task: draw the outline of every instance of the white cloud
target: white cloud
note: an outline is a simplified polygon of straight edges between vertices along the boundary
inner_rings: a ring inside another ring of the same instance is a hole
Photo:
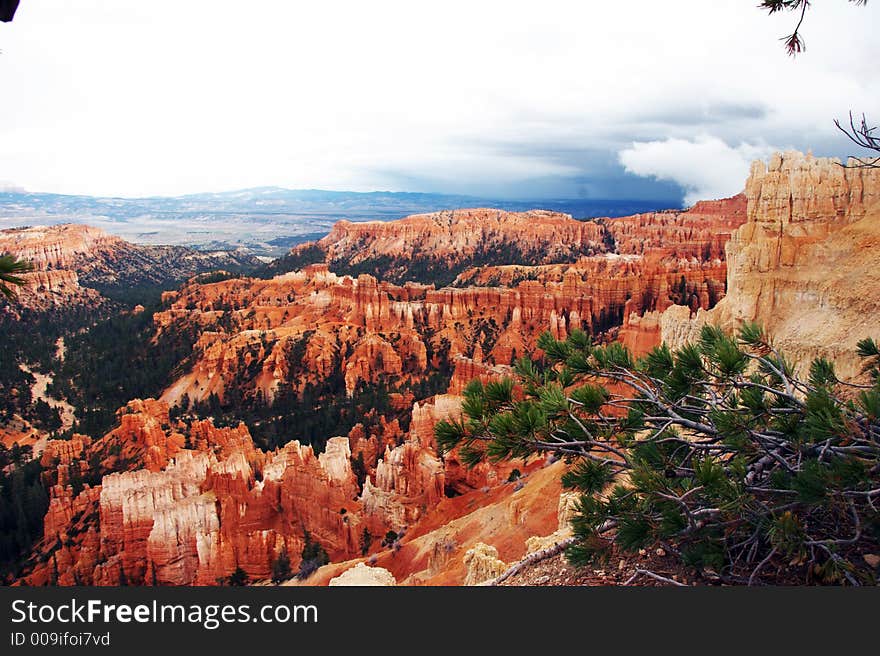
[[[7,181],[0,180],[0,193],[19,192],[25,191],[24,188]]]
[[[742,191],[752,160],[767,157],[779,148],[741,143],[733,148],[717,137],[703,135],[691,140],[671,138],[660,141],[636,142],[619,153],[619,160],[627,172],[637,175],[675,182],[686,191],[685,201],[689,206],[699,200],[725,198]]]
[[[312,2],[137,0],[42,0],[22,3],[12,24],[0,24],[0,87],[7,102],[0,103],[0,176],[34,190],[126,195],[183,193],[266,185],[357,189],[400,188],[404,180],[423,180],[437,190],[478,189],[483,182],[516,184],[523,194],[542,191],[531,179],[570,180],[573,192],[599,169],[619,171],[616,154],[630,143],[686,139],[705,132],[730,143],[787,143],[823,154],[845,155],[846,143],[830,122],[852,108],[880,116],[880,42],[875,35],[880,4],[815,3],[803,28],[809,49],[795,60],[786,56],[778,38],[792,30],[792,15],[772,17],[744,0],[695,2],[530,0],[449,0],[440,6],[403,0]]]

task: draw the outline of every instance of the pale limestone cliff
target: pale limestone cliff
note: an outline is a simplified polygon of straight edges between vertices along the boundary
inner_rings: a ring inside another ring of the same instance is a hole
[[[467,568],[467,572],[463,584],[467,586],[474,586],[479,585],[496,577],[506,571],[508,565],[498,557],[498,550],[494,547],[481,542],[477,544],[466,552],[464,558],[464,563]]]
[[[396,586],[397,582],[392,574],[384,568],[367,566],[363,563],[359,563],[338,576],[331,579],[328,584],[330,586],[369,586],[373,587],[378,586]]]
[[[574,492],[562,492],[559,497],[559,501],[557,507],[557,515],[558,523],[557,530],[546,536],[534,536],[529,538],[526,542],[527,552],[531,553],[551,547],[570,537],[572,534],[571,521],[576,512],[579,494]]]
[[[839,376],[852,377],[859,371],[855,343],[866,336],[877,337],[880,324],[880,169],[843,168],[838,161],[790,152],[772,157],[769,163],[755,162],[746,185],[748,222],[736,231],[727,245],[727,296],[713,309],[690,312],[680,307],[670,307],[660,319],[662,339],[675,347],[698,335],[700,327],[707,323],[731,329],[751,320],[764,326],[778,347],[805,366],[816,355],[835,360]]]

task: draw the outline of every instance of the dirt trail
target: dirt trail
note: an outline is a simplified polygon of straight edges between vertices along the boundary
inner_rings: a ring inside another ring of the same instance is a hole
[[[42,452],[49,437],[48,433],[34,427],[28,422],[16,414],[13,420],[0,428],[0,442],[8,448],[14,443],[32,446],[34,456],[38,456]],[[47,391],[48,387],[53,381],[53,376],[34,371],[27,364],[19,364],[20,369],[34,377],[34,383],[31,388],[31,396],[33,401],[41,399],[53,407],[58,409],[61,421],[61,430],[69,430],[75,423],[75,408],[65,400],[59,400],[49,395]],[[56,343],[56,357],[63,362],[66,352],[64,338],[60,337]]]
[[[48,385],[53,382],[52,376],[31,370],[27,365],[21,364],[20,366],[22,370],[32,375],[35,380],[31,391],[33,400],[41,399],[53,407],[58,408],[62,423],[61,430],[68,430],[73,426],[75,419],[75,408],[65,400],[58,400],[48,395],[47,391]]]

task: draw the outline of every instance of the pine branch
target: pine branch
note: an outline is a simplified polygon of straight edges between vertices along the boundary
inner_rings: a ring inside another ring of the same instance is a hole
[[[486,582],[484,585],[492,586],[496,586],[511,577],[517,574],[525,568],[547,559],[554,557],[576,542],[576,537],[569,537],[549,547],[530,554],[509,568],[499,576]]]
[[[689,587],[684,584],[673,579],[659,575],[649,570],[641,569],[636,569],[635,573],[622,584],[625,586],[629,586],[640,576],[646,576],[655,580],[679,587]]]

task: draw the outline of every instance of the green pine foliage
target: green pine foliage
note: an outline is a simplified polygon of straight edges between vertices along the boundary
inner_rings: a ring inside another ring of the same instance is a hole
[[[0,306],[0,334],[4,335],[0,343],[0,423],[8,423],[16,414],[38,427],[51,432],[57,430],[58,420],[57,413],[41,404],[35,404],[30,390],[35,381],[33,376],[22,369],[22,364],[37,372],[52,373],[57,369],[56,344],[59,337],[75,333],[91,325],[108,313],[109,307],[104,305],[94,308],[82,306],[60,307],[44,311],[32,310],[15,305],[15,313],[6,313]],[[55,398],[64,398],[55,393]]]
[[[250,581],[249,577],[245,571],[240,567],[238,567],[228,576],[226,581],[229,586],[239,587],[248,585]]]
[[[179,321],[157,335],[152,316],[160,307],[155,305],[138,314],[127,313],[118,315],[97,323],[88,331],[66,336],[67,354],[63,363],[58,364],[54,384],[50,390],[57,398],[66,398],[76,407],[78,421],[76,431],[99,437],[115,424],[117,409],[134,398],[157,397],[172,380],[189,366],[198,328]]]
[[[863,373],[867,373],[873,380],[877,381],[880,377],[880,348],[874,340],[869,337],[858,342],[857,347],[858,353],[863,359]]]
[[[416,246],[409,257],[399,257],[382,254],[354,262],[348,257],[337,258],[328,262],[330,270],[340,275],[350,275],[356,277],[362,274],[369,274],[383,280],[398,284],[411,281],[434,285],[439,288],[451,285],[459,275],[469,268],[503,265],[531,265],[537,262],[545,264],[565,263],[581,255],[594,255],[599,249],[591,244],[584,244],[568,253],[550,257],[539,249],[525,249],[512,242],[499,242],[484,238],[476,247],[475,251],[466,258],[452,261],[433,252],[421,250]]]
[[[21,447],[17,443],[8,449],[0,443],[0,583],[14,579],[20,567],[20,555],[29,551],[35,541],[42,537],[43,527],[43,518],[48,508],[49,500],[47,492],[41,479],[42,469],[39,460],[31,458],[31,446]]]
[[[285,547],[279,554],[272,564],[272,581],[277,584],[289,579],[292,578],[292,574],[291,563],[289,555]]]
[[[880,379],[880,350],[871,338],[858,344],[870,385],[841,383],[832,362],[816,358],[799,377],[799,369],[774,347],[760,326],[747,324],[733,337],[714,327],[704,328],[697,342],[674,351],[664,345],[637,359],[619,343],[598,346],[578,330],[562,342],[545,333],[538,342],[542,357],[517,361],[514,378],[486,385],[476,380],[465,388],[462,415],[439,423],[434,431],[441,450],[457,449],[467,464],[555,453],[569,464],[561,483],[581,495],[572,525],[576,542],[568,550],[569,559],[580,566],[605,561],[615,549],[623,553],[661,547],[707,581],[731,584],[808,583],[875,584],[875,573],[862,556],[880,548]]]
[[[20,275],[34,270],[32,262],[20,260],[9,254],[0,254],[0,294],[8,300],[15,300],[17,295],[16,288],[21,286],[25,283],[25,279]]]
[[[330,561],[328,554],[320,542],[313,540],[309,531],[304,528],[304,545],[301,554],[301,561],[297,576],[301,580],[308,578],[311,574],[324,565],[328,564]]]
[[[368,554],[373,542],[373,538],[368,528],[364,527],[360,539],[359,544],[362,556],[366,556]]]

